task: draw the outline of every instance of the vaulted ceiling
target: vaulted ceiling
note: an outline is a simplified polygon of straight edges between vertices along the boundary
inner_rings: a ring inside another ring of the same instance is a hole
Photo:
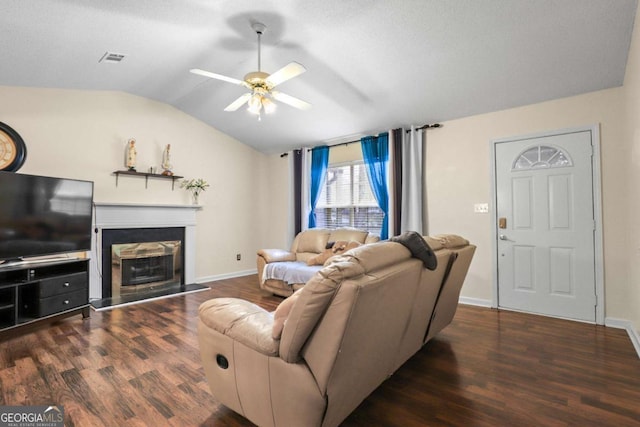
[[[394,127],[437,122],[539,102],[622,85],[638,0],[282,0],[1,0],[0,5],[0,85],[121,91],[168,103],[264,153],[272,153],[381,131]],[[268,26],[262,38],[262,70],[272,73],[293,60],[305,65],[307,72],[277,87],[283,92],[311,103],[314,107],[304,112],[280,103],[275,113],[258,120],[244,109],[229,113],[222,110],[245,91],[244,87],[188,73],[194,67],[240,79],[257,68],[257,38],[249,23],[257,21]],[[126,55],[120,63],[98,62],[107,51]]]

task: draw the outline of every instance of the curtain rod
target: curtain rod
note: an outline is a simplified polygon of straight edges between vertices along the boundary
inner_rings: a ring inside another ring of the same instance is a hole
[[[438,123],[434,123],[436,124],[426,124],[415,129],[415,130],[419,130],[431,128],[437,128],[442,127],[442,125]],[[357,140],[339,143],[337,144],[329,145],[329,147],[335,147],[344,145],[348,145],[353,143],[357,143],[361,142],[361,138]],[[412,130],[407,128],[406,133],[408,133]]]
[[[419,130],[433,128],[437,128],[442,127],[442,125],[438,123],[434,123],[436,124],[426,124],[422,126],[415,129],[415,130]],[[411,129],[406,130],[406,134],[407,133],[411,132]]]
[[[437,128],[442,127],[442,125],[438,123],[434,123],[436,124],[426,124],[415,129],[416,130],[420,130],[432,128]],[[361,142],[361,138],[357,140],[349,141],[331,145],[329,145],[329,147],[333,147],[344,146],[355,143],[357,143]],[[282,157],[280,158],[285,157],[289,154],[287,153],[283,153],[279,156]],[[411,132],[411,129],[407,129],[406,132],[407,133]],[[311,149],[307,149],[307,151],[311,151]]]
[[[332,147],[345,146],[350,144],[362,142],[361,141],[360,139],[357,140],[351,141],[330,145],[327,147]],[[288,153],[286,152],[280,155],[281,158],[288,156]],[[310,148],[305,149],[308,151],[309,151],[313,150]]]

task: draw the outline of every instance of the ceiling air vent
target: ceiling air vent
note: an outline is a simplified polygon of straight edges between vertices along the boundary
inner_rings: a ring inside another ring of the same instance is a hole
[[[107,52],[100,58],[99,63],[105,62],[106,63],[118,63],[122,61],[125,57],[125,55],[111,52]]]

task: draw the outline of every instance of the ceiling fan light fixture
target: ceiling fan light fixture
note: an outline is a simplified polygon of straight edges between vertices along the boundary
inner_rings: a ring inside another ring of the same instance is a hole
[[[258,93],[254,93],[251,97],[248,102],[248,107],[247,109],[250,113],[258,115],[260,114],[262,107],[262,97],[263,96]]]
[[[262,105],[266,114],[271,114],[275,112],[277,105],[267,97],[263,97],[262,100]]]

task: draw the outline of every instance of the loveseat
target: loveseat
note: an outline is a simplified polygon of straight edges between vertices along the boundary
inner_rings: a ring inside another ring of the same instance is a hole
[[[379,241],[379,237],[364,230],[349,228],[329,229],[315,228],[302,231],[296,235],[289,251],[278,249],[262,249],[257,252],[257,267],[259,283],[261,288],[281,296],[288,296],[305,284],[308,279],[321,269],[324,263],[312,263],[308,264],[310,260],[323,257],[320,256],[333,248],[327,248],[328,242],[356,242],[360,244],[366,244]]]
[[[454,235],[427,238],[434,260],[431,271],[401,243],[387,241],[358,247],[333,260],[316,274],[296,293],[282,302],[274,314],[248,301],[232,298],[218,298],[207,301],[200,306],[198,330],[202,361],[211,392],[218,401],[260,426],[337,426],[376,388],[452,320],[456,310],[460,290],[475,250],[466,240]],[[288,306],[282,328],[276,328],[275,318],[284,306]]]

